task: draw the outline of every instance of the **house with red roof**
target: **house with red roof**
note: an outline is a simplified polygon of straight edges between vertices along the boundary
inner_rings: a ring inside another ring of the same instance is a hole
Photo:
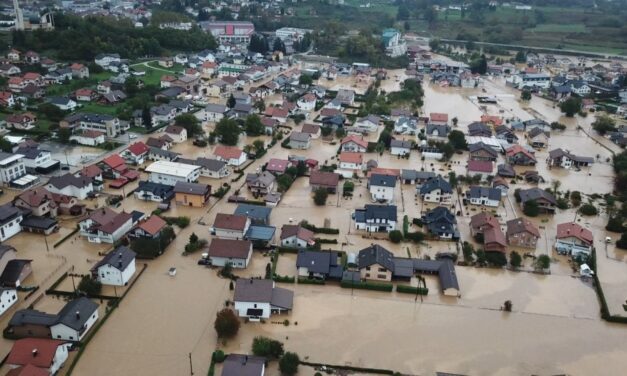
[[[8,371],[5,376],[49,376],[50,372],[42,368],[39,368],[31,364],[24,366],[19,366]]]
[[[78,63],[74,63],[70,65],[70,68],[72,72],[72,76],[75,78],[80,79],[88,78],[89,76],[89,68],[86,66],[82,64]]]
[[[217,213],[213,226],[211,229],[211,234],[222,239],[230,239],[241,240],[243,239],[251,224],[250,218],[244,215]]]
[[[83,88],[79,89],[74,92],[74,96],[77,101],[85,102],[89,102],[96,99],[97,98],[97,94],[94,90],[87,88]]]
[[[593,246],[594,237],[591,231],[574,222],[569,222],[565,223],[557,224],[557,231],[555,247],[556,251],[560,254],[565,254],[570,255],[575,258],[583,256],[586,257],[590,256]]]
[[[103,159],[98,165],[102,170],[103,172],[103,177],[109,179],[116,179],[122,176],[129,171],[129,169],[124,160],[119,154],[113,154]]]
[[[119,154],[124,158],[124,160],[134,165],[139,165],[143,164],[149,152],[149,147],[143,142],[139,141],[132,144],[126,149]]]
[[[68,350],[71,344],[64,341],[58,340],[39,338],[24,338],[15,341],[5,363],[11,369],[16,369],[20,367],[24,367],[36,368],[47,371],[46,375],[54,375],[61,368],[68,358]]]
[[[240,149],[234,146],[219,145],[214,149],[214,154],[218,160],[226,162],[229,165],[238,167],[245,163],[247,159],[247,155]]]
[[[429,123],[431,124],[444,125],[448,124],[448,114],[444,113],[438,113],[432,112],[434,113],[430,113]]]
[[[13,94],[9,91],[0,91],[0,106],[5,107],[13,107],[15,104],[15,98]]]
[[[130,237],[138,238],[142,238],[155,239],[159,237],[162,231],[168,224],[160,217],[156,215],[152,215],[147,218],[140,221],[129,233]]]
[[[19,130],[29,130],[35,127],[35,122],[36,124],[37,119],[36,115],[30,112],[23,113],[15,114],[8,115],[5,119],[7,128],[11,128]]]
[[[480,160],[469,160],[467,166],[466,171],[467,175],[472,177],[477,175],[481,176],[481,180],[483,181],[487,180],[488,176],[492,176],[494,167],[494,162],[490,161]]]
[[[359,136],[355,135],[350,135],[341,140],[341,152],[353,152],[364,153],[367,151],[368,143],[367,141],[363,140],[363,138]]]
[[[80,234],[85,237],[89,242],[100,243],[108,243],[113,244],[121,238],[132,229],[133,223],[131,214],[124,212],[118,213],[107,207],[94,210],[86,219],[79,222]]]
[[[105,143],[106,140],[104,132],[89,129],[85,129],[76,132],[70,136],[70,142],[76,142],[77,144],[91,146],[96,146]]]
[[[345,177],[352,177],[352,175],[363,170],[363,153],[347,152],[341,152],[338,158],[339,162],[339,168],[337,172],[341,174]]]
[[[493,127],[501,126],[503,124],[503,120],[502,117],[494,115],[487,115],[487,114],[481,116],[481,122],[487,124],[492,124]]]
[[[289,110],[285,108],[281,107],[272,107],[272,106],[267,108],[264,114],[269,117],[276,119],[278,122],[282,124],[286,122],[289,115]]]
[[[300,110],[305,111],[311,111],[315,109],[316,101],[316,96],[312,93],[308,93],[303,96],[297,100],[297,105]]]
[[[533,153],[520,145],[516,144],[511,147],[507,149],[505,157],[508,163],[512,165],[531,166],[535,166],[537,161]]]
[[[267,171],[275,175],[281,175],[285,173],[287,169],[287,168],[291,166],[291,162],[288,160],[280,159],[276,158],[272,158],[267,162],[266,167],[266,171]]]
[[[312,231],[305,228],[300,225],[284,225],[281,229],[281,233],[280,237],[281,241],[281,246],[286,247],[300,248],[304,248],[312,246],[315,244],[315,235]]]

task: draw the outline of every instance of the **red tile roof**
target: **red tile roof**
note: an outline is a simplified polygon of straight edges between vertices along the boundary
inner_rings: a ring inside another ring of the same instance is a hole
[[[470,160],[472,161],[468,161],[467,170],[470,171],[492,173],[493,169],[493,162],[489,161],[477,160]]]
[[[218,213],[214,222],[214,228],[244,231],[246,226],[247,220],[247,216],[230,214]]]
[[[149,149],[147,145],[145,143],[141,142],[136,142],[128,147],[127,150],[131,152],[132,154],[136,156],[140,156],[148,153]]]
[[[137,226],[139,228],[143,230],[147,233],[153,236],[158,234],[167,224],[162,218],[156,215],[152,215],[145,220],[141,221]]]
[[[448,114],[442,113],[430,113],[430,120],[433,122],[448,122]]]
[[[517,144],[506,150],[506,156],[508,157],[521,153],[528,157],[530,159],[534,161],[536,161],[536,157],[527,150],[521,146]]]
[[[215,155],[220,157],[226,160],[233,159],[239,159],[241,155],[243,152],[242,150],[238,148],[233,146],[228,146],[220,145],[215,148],[214,153]]]
[[[11,370],[7,372],[5,376],[49,376],[49,372],[46,370],[29,364],[23,367],[18,367]]]
[[[108,157],[103,159],[103,163],[107,165],[112,168],[115,168],[121,165],[125,165],[125,163],[124,159],[117,154],[113,154]]]
[[[481,118],[481,122],[486,123],[491,123],[495,126],[499,126],[503,124],[503,121],[501,117],[493,115],[482,115]]]
[[[272,172],[285,172],[285,171],[288,167],[290,163],[288,160],[284,160],[275,158],[271,158],[268,162],[266,166],[266,170]]]
[[[362,147],[367,148],[368,144],[368,142],[359,137],[355,135],[350,135],[346,137],[341,141],[341,145],[343,145],[349,142],[353,142]]]
[[[363,163],[363,157],[362,153],[348,152],[342,152],[339,156],[339,161],[341,162],[359,164]]]
[[[311,244],[315,243],[315,235],[312,231],[305,228],[299,225],[284,225],[281,230],[281,234],[280,236],[281,240],[294,236],[301,240],[302,240]]]
[[[10,353],[6,361],[7,364],[14,365],[24,365],[31,364],[37,367],[44,368],[49,368],[52,364],[58,347],[64,343],[63,341],[57,340],[38,338],[26,338],[15,341]],[[36,356],[34,356],[34,350],[36,350]]]
[[[310,180],[309,178],[310,185],[318,185],[335,188],[339,181],[339,175],[335,173],[330,172],[316,171],[312,171],[310,175]]]
[[[247,259],[250,252],[252,248],[252,243],[249,241],[240,240],[222,239],[214,238],[209,246],[208,251],[209,256],[214,257],[232,258],[243,259]]]
[[[371,169],[368,173],[368,177],[369,177],[373,174],[386,175],[390,176],[399,177],[401,173],[400,169],[384,168],[380,167],[376,167]]]
[[[578,224],[573,222],[557,224],[557,239],[561,239],[570,237],[574,237],[589,245],[593,244],[593,235],[591,231],[583,227]]]

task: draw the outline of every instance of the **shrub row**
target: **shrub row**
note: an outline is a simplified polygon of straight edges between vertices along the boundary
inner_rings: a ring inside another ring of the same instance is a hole
[[[282,247],[277,247],[277,249],[279,253],[283,253],[298,254],[298,248],[286,247],[280,246]]]
[[[298,279],[298,283],[301,284],[324,285],[325,285],[326,282],[323,280],[307,278],[302,278],[302,277]]]
[[[295,277],[286,276],[282,276],[277,274],[274,274],[273,279],[275,282],[284,283],[294,283],[295,281]]]
[[[395,372],[391,370],[371,368],[366,368],[358,367],[343,365],[336,365],[317,363],[310,362],[304,361],[300,361],[300,364],[311,367],[323,367],[341,370],[353,371],[369,374],[395,375]]]
[[[301,223],[301,226],[314,232],[314,233],[331,234],[339,234],[339,229],[331,228],[319,227],[315,227],[317,226],[307,223]]]
[[[397,285],[396,290],[397,292],[402,293],[413,294],[424,295],[428,295],[428,288],[420,287],[415,287],[404,285]]]
[[[338,243],[337,239],[316,238],[315,238],[316,243],[323,244],[338,244]]]
[[[341,281],[341,288],[350,288],[370,290],[379,291],[392,292],[394,285],[386,283],[366,282],[356,282],[352,283],[349,281]]]

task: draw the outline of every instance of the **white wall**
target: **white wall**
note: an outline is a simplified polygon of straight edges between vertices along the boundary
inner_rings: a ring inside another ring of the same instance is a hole
[[[23,220],[21,215],[16,218],[5,224],[0,227],[0,241],[4,241],[21,232],[21,228],[20,223]]]
[[[98,281],[105,285],[119,286],[123,286],[127,284],[134,274],[136,270],[135,259],[122,271],[110,265],[104,265],[98,268]]]
[[[270,317],[271,308],[269,303],[261,303],[245,302],[241,302],[235,301],[235,309],[240,317],[247,317],[246,311],[250,308],[259,309],[263,310],[261,317],[266,319]]]
[[[17,293],[15,289],[7,289],[9,290],[4,290],[0,296],[0,315],[4,314],[9,308],[17,302]]]
[[[178,176],[160,173],[154,172],[150,173],[149,177],[149,181],[162,184],[174,186],[178,181],[187,182],[196,182],[200,174],[198,169],[191,173],[187,176]]]
[[[79,341],[87,335],[90,329],[98,319],[98,312],[99,311],[95,310],[85,324],[86,330],[83,331],[82,335],[79,334],[79,332],[62,324],[57,324],[50,327],[52,339],[58,339],[74,341]]]

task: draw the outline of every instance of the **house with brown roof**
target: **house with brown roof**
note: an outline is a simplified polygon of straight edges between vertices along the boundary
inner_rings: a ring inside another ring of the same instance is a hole
[[[547,146],[549,141],[550,134],[539,127],[534,127],[528,132],[526,136],[529,144],[530,145],[535,148],[543,148]]]
[[[301,133],[305,133],[310,135],[312,139],[316,139],[320,137],[321,133],[321,129],[319,125],[316,124],[306,123],[302,126]]]
[[[100,243],[110,243],[112,244],[122,238],[133,226],[132,216],[128,213],[124,212],[118,213],[107,207],[93,210],[88,217],[79,222],[80,234],[85,237],[89,242]]]
[[[219,145],[214,149],[214,154],[218,160],[226,162],[229,165],[238,167],[245,163],[247,159],[247,155],[240,149],[234,146]]]
[[[280,175],[284,174],[286,172],[287,168],[291,166],[291,161],[285,159],[271,158],[267,163],[265,169],[267,171],[277,176]]]
[[[532,188],[528,189],[524,189],[517,192],[520,198],[520,204],[523,209],[527,202],[534,201],[537,205],[540,212],[544,213],[553,214],[557,207],[557,202],[554,196],[550,193],[545,190],[538,188]]]
[[[535,156],[528,150],[520,145],[516,144],[506,150],[506,161],[511,165],[534,166],[537,162]]]
[[[587,257],[591,254],[593,247],[593,233],[589,230],[574,222],[569,222],[565,223],[557,224],[557,231],[555,247],[556,251],[560,254],[568,254],[575,258],[583,256]]]
[[[165,220],[158,216],[153,214],[149,217],[145,219],[139,221],[139,223],[130,231],[128,235],[135,238],[141,238],[156,239],[160,237],[162,231],[167,225]]]
[[[24,112],[26,113],[14,114],[8,115],[5,119],[7,128],[12,128],[18,130],[29,130],[34,128],[37,121],[37,116],[30,112]]]
[[[312,231],[305,228],[300,225],[284,225],[281,230],[281,234],[280,236],[281,242],[281,246],[287,247],[300,248],[304,248],[312,246],[315,244],[315,235]]]
[[[327,192],[334,194],[336,193],[340,175],[336,173],[331,172],[319,171],[312,171],[310,175],[309,182],[312,192],[320,188],[327,190]]]
[[[367,152],[368,142],[363,139],[363,138],[356,135],[350,135],[341,140],[341,152],[354,152],[363,153]]]
[[[540,235],[538,228],[526,218],[521,217],[509,221],[505,224],[507,228],[506,233],[507,243],[511,246],[526,248],[535,249]]]
[[[180,126],[174,125],[170,125],[165,128],[164,133],[172,139],[174,143],[179,143],[183,142],[187,140],[187,130],[184,128]]]
[[[252,254],[252,242],[248,240],[244,240],[224,239],[214,238],[208,248],[207,252],[211,261],[211,265],[216,266],[223,267],[228,264],[235,268],[246,268],[249,264]]]
[[[217,213],[214,223],[211,229],[211,234],[219,238],[227,239],[243,240],[251,224],[250,218],[244,215]]]
[[[45,375],[55,375],[59,369],[63,366],[68,357],[68,350],[71,345],[64,341],[51,339],[37,338],[24,338],[16,340],[6,360],[7,366],[11,369],[31,367],[36,369],[45,371]],[[34,371],[33,375],[37,375],[38,371]]]

